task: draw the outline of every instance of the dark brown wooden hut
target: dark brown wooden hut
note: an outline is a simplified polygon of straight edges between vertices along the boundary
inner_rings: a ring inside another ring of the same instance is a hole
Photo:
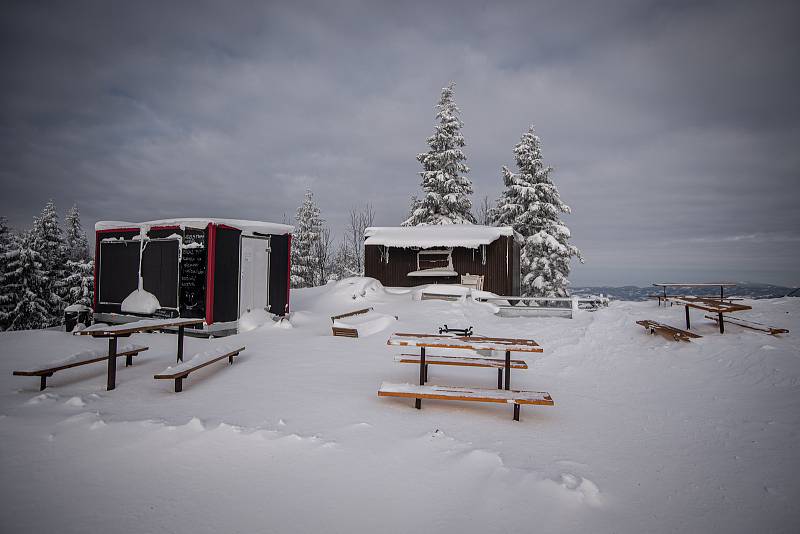
[[[394,227],[370,227],[365,232],[365,275],[376,279],[386,286],[406,287],[430,284],[459,284],[463,275],[480,275],[484,276],[483,289],[501,295],[519,295],[520,249],[519,235],[510,227],[493,227],[474,225],[443,225],[439,226]]]

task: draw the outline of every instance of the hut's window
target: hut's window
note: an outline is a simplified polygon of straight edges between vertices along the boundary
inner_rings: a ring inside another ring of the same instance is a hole
[[[430,249],[420,250],[417,257],[418,261],[417,270],[436,269],[452,269],[452,249],[439,248],[441,249]]]

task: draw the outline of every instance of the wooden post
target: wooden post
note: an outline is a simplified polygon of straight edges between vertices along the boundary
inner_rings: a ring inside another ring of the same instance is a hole
[[[420,380],[420,385],[424,385],[425,377],[425,365],[426,367],[425,359],[426,351],[425,347],[420,347],[420,375],[419,382]],[[421,409],[421,399],[417,398],[415,401],[415,406],[417,409]]]
[[[183,352],[184,330],[185,326],[181,325],[178,328],[178,336],[177,359],[178,363],[183,361]]]
[[[510,374],[511,370],[510,365],[510,357],[511,351],[506,349],[505,356],[505,387],[504,385],[505,390],[510,390]]]
[[[690,328],[690,323],[689,306],[687,305],[685,305],[685,311],[686,325],[686,329],[689,330]]]
[[[107,390],[109,391],[115,389],[116,362],[117,342],[117,337],[115,336],[109,338],[108,364],[107,377]]]

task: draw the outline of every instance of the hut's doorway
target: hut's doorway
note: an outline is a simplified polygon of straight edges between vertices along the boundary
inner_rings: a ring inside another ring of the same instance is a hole
[[[255,310],[267,310],[269,306],[269,290],[270,241],[268,237],[257,237],[243,236],[241,240],[240,304],[239,309],[239,315]]]

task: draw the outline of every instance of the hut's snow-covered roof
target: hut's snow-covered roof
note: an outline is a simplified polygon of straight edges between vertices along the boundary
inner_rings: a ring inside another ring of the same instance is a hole
[[[498,227],[464,224],[440,225],[405,227],[370,227],[365,230],[365,245],[382,245],[390,247],[409,248],[454,247],[477,248],[482,245],[488,245],[503,236],[515,236],[515,231],[510,227]]]
[[[238,228],[245,233],[257,233],[282,235],[293,232],[293,227],[289,225],[268,222],[245,220],[217,218],[174,218],[134,223],[119,221],[100,221],[95,224],[96,231],[126,228],[149,228],[157,226],[178,226],[182,228],[192,228],[203,229],[210,223]]]

